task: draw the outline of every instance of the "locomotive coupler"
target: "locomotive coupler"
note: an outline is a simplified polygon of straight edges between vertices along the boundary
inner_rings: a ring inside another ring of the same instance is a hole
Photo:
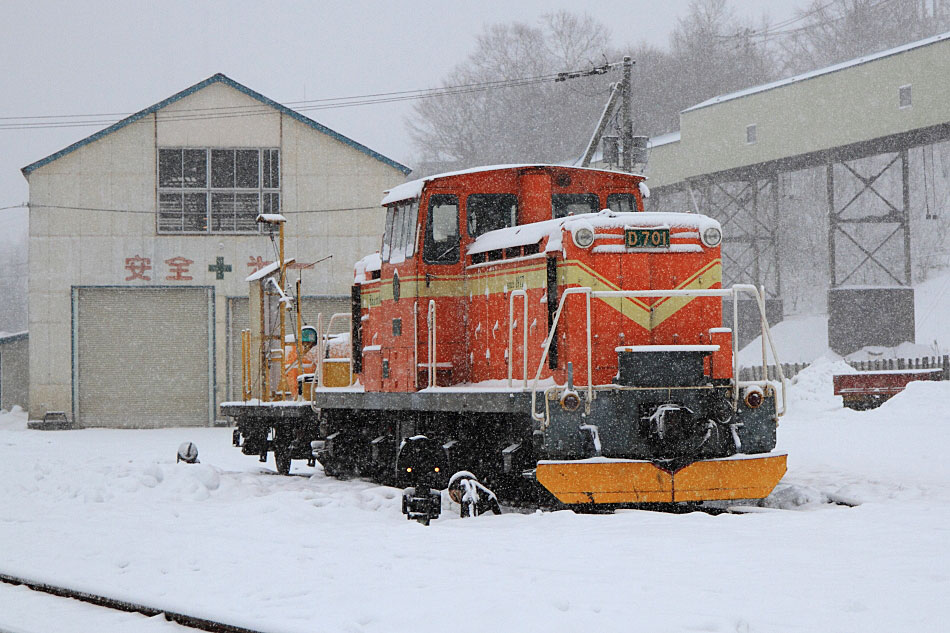
[[[402,511],[409,520],[415,520],[427,526],[431,520],[439,517],[441,513],[441,491],[425,486],[417,486],[404,489],[402,499]]]
[[[397,471],[401,479],[413,485],[403,490],[402,503],[402,511],[409,520],[415,520],[425,525],[429,525],[430,520],[437,518],[441,515],[441,491],[433,486],[443,481],[446,464],[444,452],[440,444],[422,435],[417,435],[403,441],[397,453]]]

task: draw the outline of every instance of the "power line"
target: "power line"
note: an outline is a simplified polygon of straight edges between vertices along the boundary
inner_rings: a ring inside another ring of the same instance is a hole
[[[732,35],[715,35],[722,40],[728,40],[746,38],[759,38],[763,40],[786,36],[805,31],[821,26],[837,22],[847,17],[846,13],[841,15],[791,29],[781,30],[786,27],[818,14],[833,5],[837,4],[837,0],[831,1],[797,17],[778,22],[761,31],[747,29]],[[874,10],[896,1],[894,0],[881,0],[877,3],[867,6],[867,10]]]
[[[436,92],[467,88],[496,86],[515,81],[523,81],[541,79],[554,79],[565,73],[552,73],[532,77],[478,82],[433,88],[418,89],[373,93],[343,97],[330,97],[317,99],[283,102],[285,106],[302,106],[332,102],[410,94]],[[129,112],[105,113],[22,116],[0,116],[0,120],[37,119],[45,119],[56,118],[118,116],[124,117],[135,113]],[[219,106],[181,109],[177,112],[192,112],[253,109],[259,109],[266,106],[256,104],[252,105]]]
[[[286,103],[287,108],[293,105],[297,112],[352,107],[475,93],[504,88],[521,87],[587,76],[603,74],[615,67],[618,63],[606,63],[601,66],[579,71],[552,73],[523,78],[488,81],[437,88],[375,93],[346,97],[336,97]],[[130,113],[82,114],[1,117],[0,130],[37,129],[95,126],[112,124],[114,120],[89,117],[130,116]],[[162,121],[196,120],[230,118],[242,116],[253,116],[273,113],[271,106],[263,105],[231,106],[177,110],[171,113],[159,113]],[[88,120],[68,120],[83,118]]]

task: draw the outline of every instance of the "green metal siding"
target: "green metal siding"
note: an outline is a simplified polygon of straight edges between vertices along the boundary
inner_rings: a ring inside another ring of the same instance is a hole
[[[737,97],[681,113],[681,141],[652,149],[650,159],[651,186],[658,187],[675,183],[687,178],[820,151],[950,122],[950,40],[943,40],[777,87]],[[912,107],[899,108],[899,87],[912,85]],[[753,145],[746,142],[746,126],[756,124],[757,140]]]

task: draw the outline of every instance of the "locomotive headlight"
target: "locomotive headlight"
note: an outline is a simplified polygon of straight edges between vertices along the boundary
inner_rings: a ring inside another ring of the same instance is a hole
[[[719,245],[722,239],[722,235],[721,230],[715,227],[710,227],[702,232],[701,239],[703,244],[709,247],[714,247]]]
[[[572,235],[574,243],[581,248],[587,248],[594,242],[594,232],[592,228],[585,226],[583,226],[573,231]]]
[[[764,397],[762,389],[757,386],[753,385],[745,388],[743,400],[746,406],[751,409],[755,409],[762,405]]]
[[[560,404],[563,409],[568,412],[572,412],[577,410],[581,403],[580,397],[576,391],[569,389],[563,392],[560,398]]]

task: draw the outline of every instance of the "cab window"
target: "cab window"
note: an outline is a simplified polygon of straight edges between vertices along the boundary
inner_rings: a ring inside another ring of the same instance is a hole
[[[614,193],[607,196],[607,208],[615,212],[634,212],[638,211],[637,203],[634,194],[630,193]]]
[[[406,227],[406,232],[407,240],[405,248],[406,250],[405,254],[407,258],[411,257],[415,254],[416,244],[418,236],[417,228],[418,218],[419,201],[415,200],[410,203],[408,207]]]
[[[457,195],[443,194],[437,194],[430,196],[423,254],[426,262],[437,264],[456,263],[459,259],[459,204]]]
[[[386,223],[381,252],[381,257],[382,261],[388,261],[389,259],[391,248],[394,218],[396,211],[396,207],[394,206],[387,207]]]
[[[552,218],[559,218],[586,213],[593,213],[599,211],[599,199],[597,195],[592,193],[582,193],[578,194],[552,194]]]
[[[518,213],[517,196],[513,194],[471,194],[466,199],[467,230],[470,236],[477,237],[492,230],[516,226]]]
[[[394,217],[392,233],[392,245],[388,260],[392,264],[402,263],[405,259],[404,251],[405,223],[407,209],[407,205],[400,205],[396,207],[396,212]]]

